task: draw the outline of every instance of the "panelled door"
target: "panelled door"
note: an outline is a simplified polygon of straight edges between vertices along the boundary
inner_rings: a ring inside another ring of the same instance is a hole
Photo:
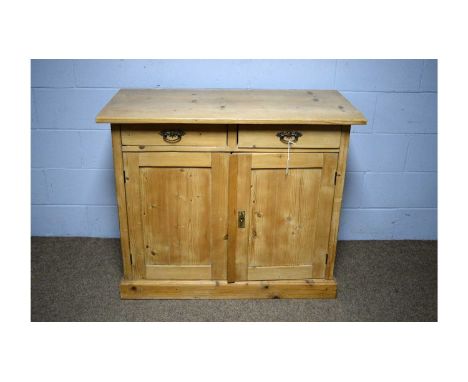
[[[227,243],[228,170],[229,154],[221,153],[187,152],[126,152],[124,156],[125,182],[131,255],[135,278],[183,280],[217,280],[226,279]]]
[[[335,183],[335,176],[338,155],[334,153],[292,153],[288,159],[288,153],[249,153],[247,154],[232,154],[230,165],[228,281],[324,278],[326,266]]]

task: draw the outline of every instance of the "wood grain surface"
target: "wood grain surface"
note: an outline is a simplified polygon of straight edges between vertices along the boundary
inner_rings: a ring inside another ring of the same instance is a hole
[[[101,111],[96,118],[97,123],[200,123],[287,124],[351,125],[367,124],[367,120],[352,104],[337,91],[333,90],[235,90],[183,89],[121,89]]]

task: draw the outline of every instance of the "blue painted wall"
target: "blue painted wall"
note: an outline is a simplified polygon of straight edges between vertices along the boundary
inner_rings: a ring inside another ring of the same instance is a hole
[[[32,116],[32,191],[32,235],[119,237],[112,165],[110,125],[94,123],[94,117],[119,88],[197,88],[338,89],[370,120],[368,126],[353,126],[339,238],[343,240],[370,239],[437,239],[437,62],[433,60],[33,60],[31,68]]]

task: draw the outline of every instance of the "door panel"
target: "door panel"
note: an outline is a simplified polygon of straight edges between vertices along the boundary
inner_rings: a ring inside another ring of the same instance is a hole
[[[249,242],[249,266],[279,266],[312,265],[312,259],[310,255],[314,248],[316,222],[321,173],[321,169],[317,168],[310,169],[290,169],[287,176],[284,169],[260,169],[252,171],[251,204],[251,222]]]
[[[135,266],[141,278],[154,279],[226,279],[227,223],[227,192],[228,154],[216,153],[147,153],[124,153],[126,177],[127,206],[129,219],[130,243],[132,256],[135,260]]]
[[[228,281],[320,278],[324,278],[334,191],[334,181],[337,162],[337,153],[294,153],[290,155],[287,175],[286,170],[287,154],[254,153],[252,154],[235,154],[230,165],[230,178],[235,171],[236,186],[230,189],[236,193],[236,197],[231,198],[230,208],[231,214],[230,225],[235,224],[235,229],[230,226],[230,234],[236,243],[230,243],[229,254]],[[239,228],[235,218],[239,211],[246,211],[245,228]]]
[[[144,233],[146,264],[176,265],[210,265],[210,232],[207,224],[210,220],[210,194],[206,191],[211,189],[211,168],[166,168],[144,167],[140,170],[142,209],[142,214]]]

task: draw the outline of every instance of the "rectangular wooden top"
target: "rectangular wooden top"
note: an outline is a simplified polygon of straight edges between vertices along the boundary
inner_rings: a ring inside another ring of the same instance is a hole
[[[267,124],[361,125],[367,123],[366,117],[336,90],[256,90],[192,89],[121,89],[101,111],[96,118],[96,122],[105,123],[186,123]]]

